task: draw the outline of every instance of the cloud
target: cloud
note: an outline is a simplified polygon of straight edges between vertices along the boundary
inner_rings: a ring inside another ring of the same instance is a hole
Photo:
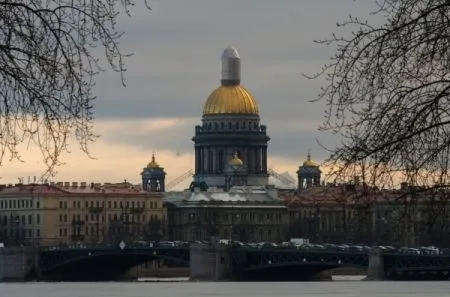
[[[90,152],[94,159],[90,158],[78,149],[76,145],[72,140],[70,152],[63,155],[61,160],[66,164],[58,168],[58,172],[53,181],[117,182],[126,179],[135,183],[140,183],[140,173],[150,160],[153,152],[155,153],[159,164],[166,169],[168,183],[194,167],[193,143],[190,139],[193,135],[194,125],[200,120],[194,119],[161,118],[148,120],[138,119],[110,119],[96,120],[96,132],[102,136],[90,146]],[[281,121],[277,129],[284,130],[285,133],[271,133],[272,139],[269,145],[268,165],[279,173],[287,171],[295,177],[295,172],[303,161],[309,148],[319,148],[302,133],[300,137],[293,137],[299,130]],[[32,182],[35,175],[38,179],[44,170],[38,149],[33,146],[27,149],[23,145],[21,149],[24,162],[5,162],[3,166],[2,183],[16,183],[22,176],[26,182],[29,176]],[[186,187],[192,179],[188,179],[179,185],[178,189]],[[320,162],[322,153],[313,153],[314,158]],[[284,139],[290,135],[292,135],[292,139]],[[303,123],[306,131],[307,123]]]
[[[97,117],[199,117],[202,105],[211,91],[220,83],[219,61],[222,49],[231,44],[237,47],[242,57],[243,84],[253,92],[258,100],[265,118],[274,117],[288,119],[320,116],[324,108],[324,103],[314,104],[306,102],[316,97],[320,87],[326,83],[321,79],[313,81],[303,78],[302,73],[315,73],[332,55],[335,48],[316,44],[312,40],[326,38],[335,28],[336,21],[344,19],[351,12],[357,15],[365,15],[373,9],[373,5],[352,0],[306,1],[285,0],[281,3],[261,0],[247,1],[226,1],[222,2],[201,0],[191,1],[151,1],[152,12],[139,8],[133,9],[133,18],[122,17],[118,27],[127,32],[120,44],[128,51],[134,52],[134,56],[127,59],[127,88],[122,88],[117,73],[104,73],[98,77],[96,92],[98,99],[95,104]]]
[[[312,103],[307,102],[316,97],[325,80],[308,80],[301,74],[317,72],[334,52],[335,48],[315,44],[312,40],[326,38],[335,28],[336,21],[345,19],[348,14],[367,15],[374,7],[373,1],[335,0],[286,0],[280,1],[258,0],[236,0],[220,1],[198,0],[151,0],[152,11],[145,10],[142,3],[132,8],[132,18],[121,15],[117,30],[126,32],[120,43],[124,52],[134,52],[133,56],[127,58],[126,88],[122,87],[119,75],[109,70],[97,76],[95,92],[98,98],[95,102],[96,129],[102,136],[91,148],[92,154],[98,159],[90,159],[72,145],[72,153],[62,156],[67,165],[59,168],[58,181],[120,181],[124,179],[139,182],[139,172],[148,163],[154,150],[159,162],[166,167],[169,181],[193,168],[193,144],[191,140],[195,125],[201,123],[202,107],[208,96],[220,83],[220,56],[223,49],[231,44],[237,47],[242,57],[242,82],[255,96],[260,106],[262,123],[268,126],[268,133],[271,138],[269,145],[269,165],[279,172],[289,171],[292,176],[310,148],[316,160],[322,161],[328,154],[317,144],[317,140],[331,147],[338,141],[337,137],[318,132],[317,128],[323,117],[324,102]],[[13,162],[4,164],[2,174],[3,182],[16,182],[18,177],[37,176],[43,171],[39,153],[35,148],[22,148],[25,163]]]

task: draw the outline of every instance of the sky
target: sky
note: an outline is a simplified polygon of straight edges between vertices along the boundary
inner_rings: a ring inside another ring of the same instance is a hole
[[[120,42],[123,52],[133,52],[132,56],[126,59],[126,87],[122,86],[119,75],[111,70],[98,75],[95,90],[95,132],[101,136],[90,148],[92,159],[87,156],[73,143],[69,152],[61,157],[65,165],[60,167],[53,181],[120,182],[125,179],[139,184],[141,170],[151,160],[152,152],[167,174],[167,183],[194,167],[192,138],[195,126],[201,123],[203,105],[210,93],[220,85],[220,59],[223,49],[231,45],[237,48],[241,57],[241,82],[255,97],[259,105],[261,123],[266,125],[271,138],[268,151],[268,166],[278,172],[288,172],[293,176],[310,149],[313,160],[321,163],[329,154],[322,146],[332,148],[341,140],[338,136],[317,130],[324,118],[325,102],[312,102],[325,84],[324,79],[310,80],[301,75],[317,73],[333,54],[336,48],[316,44],[314,40],[328,38],[332,32],[340,32],[335,24],[351,15],[366,17],[375,9],[375,2],[371,0],[198,0],[147,0],[152,9],[148,11],[140,0],[136,0],[136,6],[131,10],[132,16],[119,16],[118,30],[126,32]],[[21,149],[23,162],[13,161],[4,163],[0,183],[17,183],[20,176],[26,181],[42,174],[44,168],[38,150],[30,145]],[[182,189],[192,180],[188,179],[175,188]]]

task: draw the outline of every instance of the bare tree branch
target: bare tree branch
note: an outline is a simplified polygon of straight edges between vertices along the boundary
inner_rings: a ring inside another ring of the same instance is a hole
[[[450,4],[447,0],[383,0],[375,14],[381,16],[386,20],[384,24],[376,26],[353,17],[338,26],[354,29],[349,38],[339,37],[335,34],[328,40],[318,41],[325,44],[337,46],[337,52],[328,64],[324,66],[320,72],[310,78],[325,77],[328,82],[316,100],[325,100],[327,104],[326,120],[320,129],[330,130],[343,136],[344,140],[341,145],[334,149],[328,161],[335,179],[344,179],[354,175],[361,175],[364,182],[381,187],[391,187],[400,180],[406,181],[412,185],[429,187],[449,184],[450,115]]]
[[[22,160],[18,149],[18,145],[34,143],[40,148],[47,170],[46,174],[54,173],[55,167],[62,164],[60,159],[61,153],[68,150],[68,142],[71,137],[75,137],[82,151],[89,155],[89,145],[98,137],[93,131],[93,101],[95,97],[92,92],[94,85],[94,78],[102,69],[97,48],[103,48],[106,60],[112,69],[120,73],[123,85],[124,59],[128,55],[121,52],[118,41],[122,34],[116,31],[116,23],[120,10],[130,15],[129,8],[135,4],[132,0],[96,0],[92,1],[76,0],[50,0],[44,1],[30,0],[24,1],[0,0],[0,166],[5,158]]]

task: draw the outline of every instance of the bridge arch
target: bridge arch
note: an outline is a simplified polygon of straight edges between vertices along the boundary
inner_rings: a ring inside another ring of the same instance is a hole
[[[119,250],[115,251],[98,253],[92,252],[64,258],[59,261],[54,261],[51,265],[50,263],[41,265],[41,274],[44,279],[59,281],[91,281],[114,280],[123,279],[127,272],[132,268],[141,264],[157,260],[163,260],[187,266],[190,262],[183,257],[178,257],[170,255],[158,253],[154,251],[132,251],[124,252]]]

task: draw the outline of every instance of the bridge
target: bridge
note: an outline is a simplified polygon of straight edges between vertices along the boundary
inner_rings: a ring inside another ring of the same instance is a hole
[[[310,280],[318,276],[321,272],[340,267],[352,267],[367,270],[368,278],[375,279],[410,280],[448,280],[450,276],[450,255],[429,255],[407,254],[396,252],[385,252],[377,250],[365,251],[308,250],[292,248],[260,248],[196,245],[189,247],[161,247],[127,246],[123,244],[118,246],[100,246],[50,247],[41,250],[38,263],[41,279],[64,281],[93,281],[121,279],[129,269],[143,263],[158,260],[164,260],[165,265],[190,266],[192,279],[205,280],[216,280],[229,279],[239,281],[287,281]]]
[[[38,276],[44,280],[65,281],[96,281],[115,280],[122,279],[128,270],[140,264],[157,260],[163,260],[167,264],[177,264],[177,266],[182,266],[189,267],[189,248],[177,247],[158,247],[128,246],[124,244],[113,246],[58,246],[45,248],[40,251],[38,265],[39,269]]]

